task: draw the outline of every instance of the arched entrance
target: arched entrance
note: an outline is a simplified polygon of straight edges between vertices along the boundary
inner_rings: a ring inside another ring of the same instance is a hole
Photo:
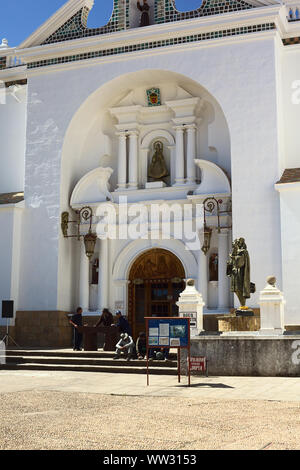
[[[144,253],[136,259],[129,273],[129,293],[128,318],[132,327],[134,339],[136,338],[139,332],[145,330],[144,316],[177,316],[178,310],[176,303],[180,294],[184,288],[185,271],[181,262],[173,253],[163,249],[153,249]]]

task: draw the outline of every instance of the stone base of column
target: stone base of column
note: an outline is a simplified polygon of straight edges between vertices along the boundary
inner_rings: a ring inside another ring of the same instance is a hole
[[[137,183],[129,183],[126,189],[129,190],[137,190],[138,188],[138,187]]]
[[[187,184],[191,184],[189,185],[196,184],[195,181],[195,179],[193,178],[187,178],[185,182]]]
[[[183,179],[175,179],[175,184],[172,186],[183,186],[187,183],[186,182],[185,178],[181,178]]]
[[[127,184],[122,185],[120,184],[119,184],[117,189],[114,191],[123,191],[127,189]]]

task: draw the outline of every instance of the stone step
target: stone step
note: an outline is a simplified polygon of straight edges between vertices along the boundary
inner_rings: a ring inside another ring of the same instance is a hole
[[[146,367],[146,360],[139,360],[133,359],[129,361],[122,359],[115,360],[111,357],[99,357],[73,356],[67,357],[63,356],[25,355],[15,355],[9,354],[6,359],[6,364],[25,364],[23,363],[47,364],[51,365],[53,364],[87,366],[108,366],[113,367],[118,366],[127,367]],[[177,361],[170,360],[166,361],[155,361],[149,361],[149,364],[161,369],[165,367],[172,368],[177,368]]]
[[[34,363],[13,363],[0,366],[0,370],[28,370],[51,371],[67,371],[90,372],[122,373],[139,374],[146,374],[147,370],[145,366],[139,366],[141,367],[133,366],[127,367],[120,361],[115,366],[105,365],[78,365]],[[151,366],[149,369],[149,375],[177,375],[177,369],[173,367],[161,367]]]
[[[30,357],[34,356],[71,358],[104,358],[106,359],[115,357],[115,352],[111,351],[106,351],[100,350],[96,352],[78,351],[67,350],[39,349],[7,349],[6,352],[6,356],[15,356]],[[177,360],[177,354],[170,352],[169,356],[170,360]]]

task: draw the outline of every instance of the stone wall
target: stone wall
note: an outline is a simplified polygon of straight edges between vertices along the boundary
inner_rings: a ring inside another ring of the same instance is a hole
[[[250,316],[246,317],[240,316],[231,316],[227,316],[219,317],[218,324],[218,329],[220,332],[249,331],[258,331],[260,328],[260,316]]]
[[[209,376],[300,376],[300,335],[289,335],[277,338],[273,337],[266,338],[250,337],[225,337],[205,336],[191,340],[191,356],[206,356],[209,362]],[[186,350],[182,350],[181,356],[182,358],[181,363],[182,371],[186,371],[186,360],[187,354]]]
[[[15,330],[15,341],[22,347],[36,347],[59,348],[67,348],[72,346],[72,328],[69,323],[68,312],[56,311],[20,311],[16,313]]]

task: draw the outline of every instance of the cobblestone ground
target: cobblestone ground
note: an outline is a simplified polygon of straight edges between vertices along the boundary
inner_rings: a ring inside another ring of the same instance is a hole
[[[0,394],[0,449],[30,450],[34,449],[45,450],[49,449],[78,450],[83,449],[106,450],[188,450],[213,449],[300,449],[300,403],[270,401],[236,400],[208,400],[189,398],[113,396],[85,393],[41,392],[27,391]]]

